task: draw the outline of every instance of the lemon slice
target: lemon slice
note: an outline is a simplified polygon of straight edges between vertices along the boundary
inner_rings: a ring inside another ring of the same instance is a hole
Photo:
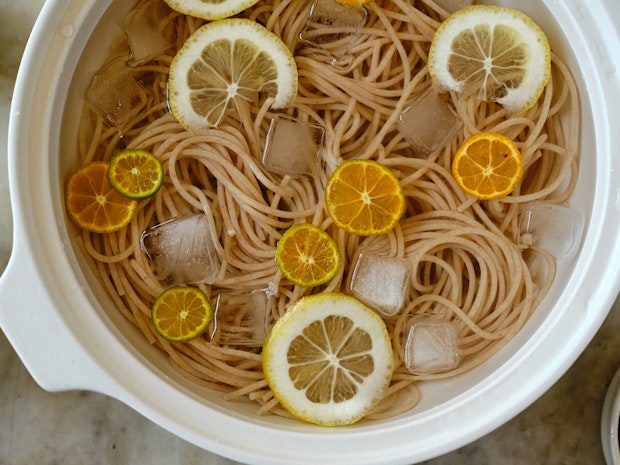
[[[296,63],[290,51],[280,38],[255,21],[237,18],[231,18],[208,23],[194,32],[179,51],[171,63],[169,83],[169,102],[172,113],[186,129],[196,132],[218,125],[226,113],[242,100],[253,102],[258,100],[259,93],[264,92],[273,98],[272,108],[284,108],[292,104],[297,94],[298,78]]]
[[[429,72],[438,90],[454,90],[488,101],[497,101],[510,113],[518,113],[531,107],[541,95],[550,78],[550,47],[544,32],[526,14],[511,8],[488,5],[473,5],[457,11],[446,19],[437,30],[432,41],[428,59]]]
[[[393,354],[389,335],[382,319],[373,311],[353,297],[337,293],[322,293],[304,297],[296,302],[274,325],[263,347],[263,368],[266,379],[274,395],[291,414],[304,421],[324,426],[335,426],[352,424],[360,419],[383,398],[390,383],[393,367]]]
[[[209,20],[223,19],[234,15],[256,4],[258,0],[168,0],[164,0],[171,8],[184,14]]]

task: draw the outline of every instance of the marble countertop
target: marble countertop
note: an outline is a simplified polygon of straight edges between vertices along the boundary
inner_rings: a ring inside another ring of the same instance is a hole
[[[118,401],[96,393],[84,392],[49,393],[42,390],[32,379],[2,333],[0,331],[0,465],[58,464],[73,465],[83,464],[94,465],[147,463],[151,465],[233,464],[238,463],[200,449],[169,433]],[[600,417],[606,390],[620,362],[620,299],[617,299],[606,320],[583,354],[557,383],[521,414],[481,439],[446,455],[427,461],[424,465],[481,464],[508,465],[521,464],[605,465],[600,438]],[[10,102],[16,72],[27,37],[44,0],[0,0],[0,274],[5,267],[11,250],[11,220],[7,180],[6,135]]]

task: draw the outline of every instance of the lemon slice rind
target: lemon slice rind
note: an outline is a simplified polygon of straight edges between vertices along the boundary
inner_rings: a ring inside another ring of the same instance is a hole
[[[226,0],[219,2],[200,0],[165,0],[168,5],[175,10],[184,14],[208,20],[214,20],[226,18],[234,15],[256,4],[258,0]]]
[[[526,72],[523,80],[517,88],[508,89],[506,95],[496,100],[510,113],[515,113],[523,111],[531,107],[537,101],[550,79],[550,61],[551,55],[549,43],[543,31],[531,18],[521,11],[506,7],[490,5],[473,5],[457,11],[446,19],[437,30],[433,38],[429,52],[429,72],[437,89],[441,91],[461,91],[464,83],[455,79],[449,71],[448,61],[452,52],[453,40],[462,32],[479,25],[486,24],[494,27],[499,25],[506,26],[518,32],[521,41],[527,48],[529,53]]]
[[[394,361],[389,335],[383,321],[380,316],[353,297],[338,293],[326,292],[305,297],[296,302],[275,324],[263,347],[263,368],[265,376],[274,395],[291,414],[304,421],[324,426],[335,426],[351,424],[359,420],[382,399],[390,383]],[[322,320],[333,315],[348,317],[361,329],[369,333],[373,342],[372,353],[374,361],[374,371],[359,385],[359,390],[355,396],[342,402],[315,403],[306,398],[305,391],[297,389],[288,375],[289,364],[287,355],[290,344],[309,324],[317,320]]]

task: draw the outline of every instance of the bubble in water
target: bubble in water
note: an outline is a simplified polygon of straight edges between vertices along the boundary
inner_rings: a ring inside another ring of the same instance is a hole
[[[65,38],[71,38],[76,30],[72,24],[66,24],[61,27],[60,31],[60,35]]]

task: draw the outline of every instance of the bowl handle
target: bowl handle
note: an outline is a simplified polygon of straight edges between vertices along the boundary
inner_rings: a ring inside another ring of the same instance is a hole
[[[52,300],[38,272],[32,252],[26,247],[20,247],[20,241],[15,241],[13,253],[5,271],[0,278],[0,327],[35,381],[46,391],[62,391],[80,389],[101,392],[101,386],[110,386],[110,380],[82,346],[58,312],[50,311],[44,307],[51,305]]]

